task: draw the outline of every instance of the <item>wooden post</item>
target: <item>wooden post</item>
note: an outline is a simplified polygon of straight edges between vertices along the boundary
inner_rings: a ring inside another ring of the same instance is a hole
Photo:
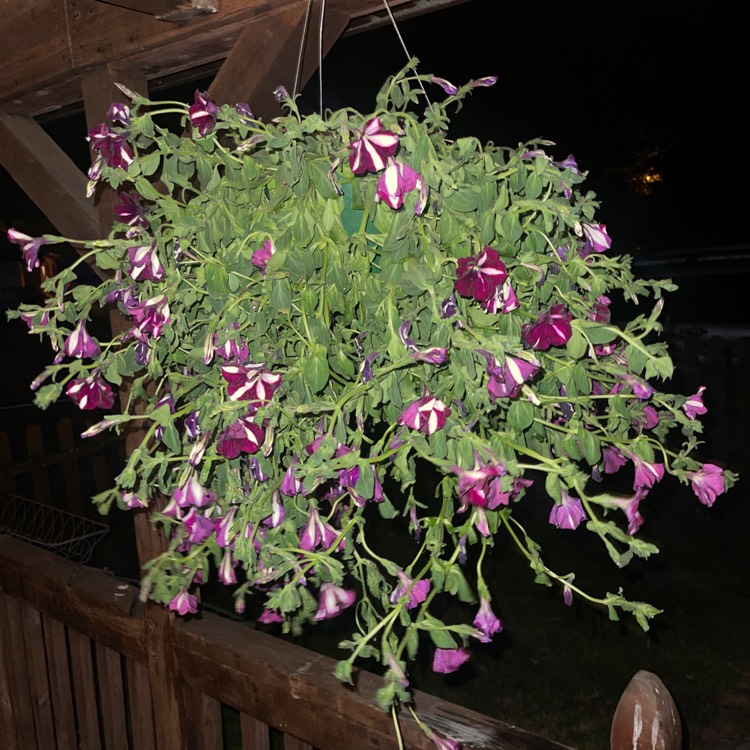
[[[171,623],[173,616],[166,608],[152,601],[147,601],[145,607],[145,626],[147,661],[154,716],[158,717],[155,726],[156,747],[160,750],[180,750],[187,746],[184,732],[185,714],[173,659]],[[109,65],[89,72],[83,76],[82,83],[88,128],[102,121],[110,104],[123,98],[115,83],[121,83],[132,90],[148,94],[148,83],[144,77],[123,71],[116,71]],[[148,509],[133,512],[137,552],[142,575],[146,563],[166,550],[166,541],[161,533],[152,526]],[[114,194],[112,190],[102,190],[98,196],[98,211],[102,238],[108,234],[113,218]],[[126,455],[130,455],[143,439],[145,430],[134,423],[132,428],[127,430],[125,440]],[[113,337],[126,330],[130,324],[115,310],[109,318]],[[124,407],[129,401],[129,386],[126,381],[120,389],[120,403]]]

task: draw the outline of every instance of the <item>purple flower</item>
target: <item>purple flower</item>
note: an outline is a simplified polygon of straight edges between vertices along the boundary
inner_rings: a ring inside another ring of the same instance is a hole
[[[506,267],[495,249],[485,245],[481,252],[476,257],[470,256],[458,259],[456,278],[453,289],[460,295],[466,297],[471,297],[481,302],[486,302],[492,298],[497,288],[504,284],[508,276]]]
[[[497,633],[502,631],[503,627],[501,622],[491,609],[489,601],[484,598],[480,598],[480,607],[473,621],[473,626],[480,631],[481,635],[479,638],[480,642],[488,643],[492,640],[492,636]]]
[[[431,82],[436,84],[440,86],[447,93],[452,96],[458,92],[458,87],[443,78],[432,75]]]
[[[566,490],[562,490],[562,499],[560,503],[554,503],[548,522],[560,529],[574,530],[579,526],[580,522],[587,519],[581,500],[568,494]]]
[[[253,111],[248,103],[244,102],[239,102],[234,105],[235,111],[243,117],[252,120],[256,119]]]
[[[135,326],[133,334],[138,340],[147,342],[149,338],[157,338],[161,335],[163,328],[171,322],[170,311],[167,298],[164,294],[141,302],[130,302],[125,305],[127,311],[133,319]]]
[[[461,750],[462,745],[459,741],[449,738],[440,736],[433,733],[433,734],[430,738],[433,742],[438,750]]]
[[[428,189],[422,177],[410,167],[404,163],[397,161],[391,157],[388,161],[387,166],[377,182],[375,202],[382,200],[394,210],[398,210],[403,204],[405,195],[411,191],[418,190],[420,194],[419,199],[415,206],[414,213],[419,216],[424,210],[427,201]]]
[[[268,609],[264,609],[264,611],[258,616],[257,621],[264,624],[269,624],[280,623],[284,622],[284,619],[277,611]]]
[[[593,251],[598,253],[603,252],[611,247],[611,239],[607,233],[605,224],[597,224],[583,223],[582,227],[586,240],[586,246],[590,247]]]
[[[146,209],[141,202],[140,195],[128,192],[118,193],[118,198],[117,202],[114,206],[114,212],[120,222],[131,227],[146,227],[148,223],[145,217]]]
[[[106,124],[102,123],[89,130],[86,140],[90,143],[91,148],[99,153],[101,160],[111,168],[127,169],[134,161],[133,152],[127,141],[130,134],[128,131],[116,132],[112,130]],[[92,165],[96,177],[89,171],[89,176],[92,180],[99,178],[96,172],[101,170],[101,162],[97,171]]]
[[[242,339],[228,338],[223,344],[219,345],[219,336],[216,332],[213,339],[214,352],[223,359],[227,361],[234,359],[241,361],[246,360],[249,355],[249,349],[247,345]]]
[[[451,410],[439,399],[429,396],[423,396],[404,410],[398,420],[398,424],[405,425],[429,435],[444,427]]]
[[[402,571],[398,571],[398,576],[400,583],[393,591],[390,596],[390,602],[394,604],[404,596],[408,594],[408,601],[406,604],[406,609],[413,609],[425,601],[431,587],[430,580],[424,579],[415,582]]]
[[[635,465],[634,486],[634,490],[638,490],[642,488],[651,488],[655,483],[663,478],[665,469],[664,464],[658,463],[650,463],[633,453],[627,453]]]
[[[447,353],[445,348],[441,347],[432,347],[428,349],[420,351],[413,351],[410,356],[415,360],[419,361],[423,361],[433,365],[439,365],[444,364],[447,360]]]
[[[194,507],[204,507],[214,502],[216,498],[215,494],[201,485],[195,472],[191,471],[187,479],[173,491],[172,498],[179,508]]]
[[[271,372],[262,365],[255,364],[245,365],[222,365],[221,372],[228,385],[229,398],[235,401],[239,400],[251,402],[256,405],[262,405],[268,403],[281,382],[283,376]]]
[[[474,80],[470,81],[471,88],[482,87],[489,87],[493,86],[497,83],[498,77],[496,76],[485,76]]]
[[[459,476],[458,492],[461,503],[458,512],[463,512],[471,505],[478,507],[487,507],[493,509],[500,505],[508,505],[510,498],[510,492],[501,492],[501,479],[506,473],[505,468],[500,464],[483,465],[477,461],[473,469],[465,470],[456,466],[451,469]]]
[[[265,274],[268,261],[275,251],[275,247],[273,242],[269,237],[263,244],[260,249],[256,250],[251,257],[251,263],[261,270],[262,273]]]
[[[328,524],[323,521],[315,508],[311,507],[308,521],[300,532],[299,539],[299,548],[307,551],[311,551],[316,549],[322,545],[324,548],[328,548],[337,537],[337,532]]]
[[[113,122],[117,122],[126,127],[128,127],[131,123],[130,112],[129,108],[126,104],[119,102],[112,102],[109,107],[106,113],[106,118]]]
[[[197,545],[201,544],[215,532],[215,522],[199,513],[196,507],[192,507],[183,519],[184,526],[187,532],[187,543],[191,545]]]
[[[235,526],[234,522],[237,511],[237,506],[232,506],[225,516],[218,518],[215,522],[215,529],[216,541],[219,546],[224,549],[231,547],[234,539],[239,533]]]
[[[231,551],[230,550],[226,550],[219,567],[218,576],[221,581],[224,585],[232,585],[237,583],[237,577],[234,569],[236,564]]]
[[[63,351],[65,355],[81,359],[98,356],[101,350],[97,341],[87,333],[84,319],[78,322],[75,328],[65,340],[63,346]]]
[[[263,428],[254,422],[251,415],[245,415],[237,420],[223,431],[217,441],[216,449],[219,454],[230,459],[237,458],[241,453],[252,454],[257,452],[263,442],[265,435]]]
[[[189,613],[194,614],[198,612],[197,597],[188,593],[187,589],[183,588],[168,604],[169,609],[183,616]]]
[[[626,497],[613,497],[608,502],[623,511],[626,515],[628,522],[628,527],[627,531],[631,536],[635,534],[644,522],[644,519],[639,511],[639,504],[646,496],[648,492],[648,488],[640,488],[632,496]]]
[[[603,464],[603,471],[607,474],[614,474],[623,466],[627,463],[627,459],[616,446],[607,446],[602,450]]]
[[[279,488],[280,492],[287,497],[292,497],[298,494],[305,495],[304,484],[295,476],[295,471],[296,457],[285,473]]]
[[[469,653],[465,648],[450,649],[436,648],[434,654],[432,668],[434,672],[445,674],[454,672],[460,668],[470,657]]]
[[[506,279],[502,284],[496,288],[494,293],[489,299],[482,303],[482,307],[490,314],[494,314],[499,311],[506,314],[518,308],[520,304],[510,281],[510,279]]]
[[[715,501],[717,496],[725,492],[726,490],[722,468],[714,464],[706,463],[697,471],[688,474],[694,492],[702,504],[711,507]]]
[[[535,323],[523,324],[521,333],[525,343],[532,348],[539,350],[545,350],[552,346],[562,346],[567,342],[572,333],[571,323],[572,317],[570,313],[566,311],[563,304],[558,304],[551,307],[549,311],[540,315]]]
[[[682,407],[685,413],[689,419],[693,420],[698,416],[705,414],[707,412],[707,408],[703,402],[703,394],[706,389],[705,386],[701,386],[696,393],[688,397]]]
[[[488,387],[492,400],[496,398],[516,398],[523,385],[534,377],[538,371],[540,366],[538,362],[534,359],[518,356],[506,355],[504,365],[500,367],[494,356],[483,350],[478,351],[489,361],[487,370],[489,375]]]
[[[108,384],[104,382],[99,373],[95,372],[88,377],[75,379],[70,382],[66,389],[66,393],[81,410],[106,409],[111,408],[114,402],[114,393]]]
[[[635,424],[643,429],[652,429],[659,424],[659,417],[656,408],[652,405],[649,404],[644,406],[642,416],[636,416],[633,420],[634,424]]]
[[[48,242],[43,237],[33,238],[13,228],[8,228],[7,235],[9,241],[21,247],[23,259],[29,272],[40,266],[39,255],[40,248]]]
[[[140,498],[134,492],[121,492],[120,494],[123,504],[129,509],[138,509],[147,507],[148,503]]]
[[[394,133],[384,128],[379,117],[375,117],[369,120],[361,131],[359,139],[353,141],[350,145],[351,152],[349,158],[350,167],[353,173],[359,175],[369,172],[376,173],[385,168],[388,158],[394,154],[398,146],[398,138]]]
[[[291,98],[285,86],[279,85],[274,89],[273,94],[276,101],[280,104]]]
[[[194,97],[194,104],[189,107],[189,118],[192,126],[198,129],[199,135],[203,138],[213,130],[216,123],[217,107],[209,97],[207,92],[201,92],[196,89]]]
[[[326,582],[321,585],[318,608],[314,616],[314,621],[319,621],[332,618],[338,615],[345,609],[351,606],[356,601],[356,595],[354,591],[345,589],[337,586],[330,582]]]
[[[130,265],[129,274],[134,281],[143,281],[148,280],[155,281],[159,281],[163,279],[165,275],[165,270],[157,254],[155,241],[146,246],[136,246],[128,248],[128,254]]]

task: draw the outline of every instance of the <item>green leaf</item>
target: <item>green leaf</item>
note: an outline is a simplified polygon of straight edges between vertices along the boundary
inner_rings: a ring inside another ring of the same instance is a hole
[[[534,407],[529,401],[518,399],[513,401],[508,411],[507,420],[509,427],[516,432],[522,432],[532,424],[534,419]]]
[[[303,365],[303,375],[308,386],[313,393],[319,393],[327,384],[330,376],[327,358],[324,350],[320,346],[315,346],[313,350],[306,358]]]
[[[277,310],[281,312],[287,313],[291,310],[292,296],[291,286],[287,278],[275,279],[271,284],[270,301],[272,306]]]

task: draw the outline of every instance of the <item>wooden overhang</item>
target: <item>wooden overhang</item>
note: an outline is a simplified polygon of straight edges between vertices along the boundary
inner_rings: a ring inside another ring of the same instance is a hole
[[[86,197],[86,176],[48,135],[38,121],[62,117],[74,110],[85,110],[88,126],[101,122],[110,103],[124,98],[114,85],[119,82],[140,93],[148,93],[152,82],[210,80],[209,94],[218,104],[248,101],[257,115],[266,118],[282,113],[273,97],[273,89],[281,83],[293,92],[295,82],[300,90],[315,72],[320,61],[341,36],[364,32],[388,24],[443,9],[470,0],[386,0],[332,0],[0,0],[0,164],[41,210],[60,234],[84,240],[106,236],[112,219],[111,196],[98,196],[96,203]]]

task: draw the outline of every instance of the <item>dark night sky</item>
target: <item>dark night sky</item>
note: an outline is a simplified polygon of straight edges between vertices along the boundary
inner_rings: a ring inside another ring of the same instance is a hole
[[[399,29],[410,54],[420,60],[420,71],[445,77],[459,84],[483,75],[498,75],[499,81],[493,89],[478,89],[453,120],[457,135],[471,134],[507,147],[540,136],[558,144],[549,151],[558,159],[572,153],[589,176],[586,186],[601,199],[600,218],[607,223],[618,252],[747,243],[745,185],[750,165],[745,139],[746,64],[740,43],[741,24],[724,3],[679,4],[651,2],[605,3],[600,1],[509,3],[498,0],[470,0],[466,3],[401,23]],[[340,40],[323,63],[325,106],[349,105],[368,110],[381,83],[407,59],[392,26]],[[624,172],[639,160],[663,176],[649,196],[639,195],[629,187]],[[317,102],[317,77],[305,89]]]

